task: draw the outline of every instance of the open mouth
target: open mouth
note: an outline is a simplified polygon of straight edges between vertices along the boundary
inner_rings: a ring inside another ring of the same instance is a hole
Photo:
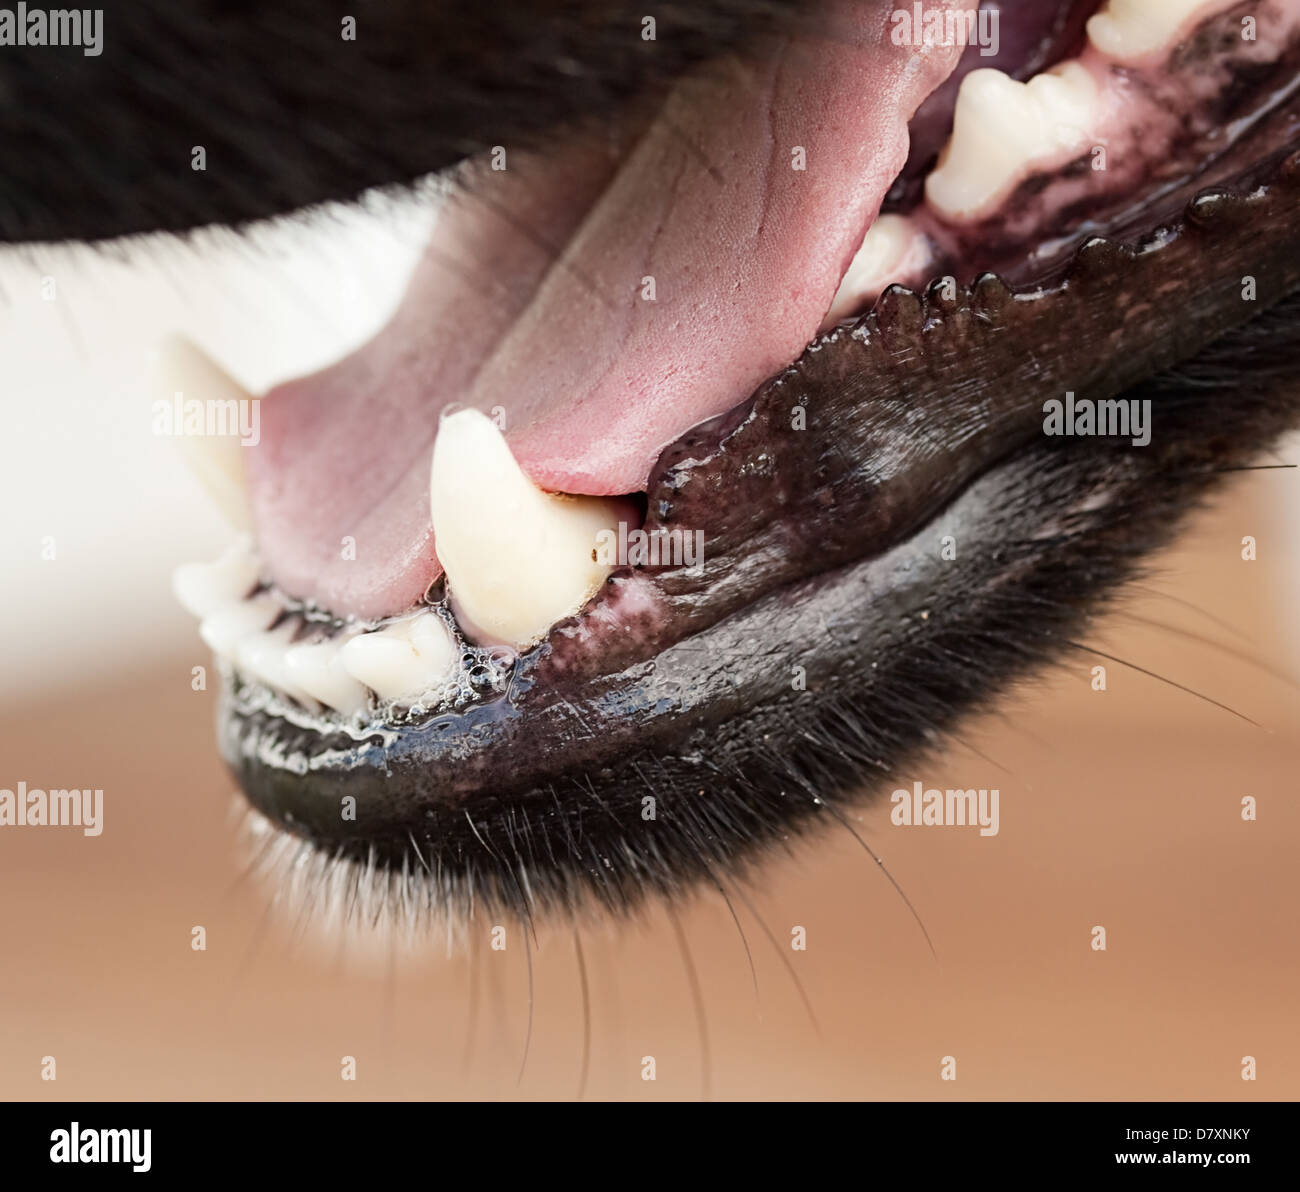
[[[1295,290],[1300,286],[1300,4],[1169,1],[900,7],[835,0],[797,35],[703,67],[662,94],[644,96],[603,127],[560,134],[547,153],[503,151],[466,164],[398,313],[374,340],[327,371],[276,388],[261,401],[259,442],[206,465],[231,501],[247,506],[256,545],[178,575],[177,589],[228,672],[219,730],[223,752],[257,811],[320,854],[365,868],[403,905],[569,910],[592,896],[613,909],[685,884],[733,875],[930,745],[965,712],[1074,642],[1080,624],[1214,481],[1297,419]],[[181,390],[240,398],[205,363],[180,355]]]

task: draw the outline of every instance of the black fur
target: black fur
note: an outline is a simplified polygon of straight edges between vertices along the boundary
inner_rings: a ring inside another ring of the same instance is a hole
[[[211,223],[237,224],[328,200],[347,199],[370,187],[406,183],[496,144],[517,148],[565,123],[597,114],[674,76],[691,63],[779,27],[802,7],[800,0],[690,0],[646,5],[625,0],[498,0],[486,5],[451,0],[130,0],[105,9],[103,53],[90,58],[74,47],[0,47],[0,241],[90,240],[158,230],[177,231]],[[642,19],[651,14],[657,23],[655,40],[642,39]],[[342,20],[356,17],[356,41],[342,40]],[[193,147],[206,150],[206,171],[191,169]]]

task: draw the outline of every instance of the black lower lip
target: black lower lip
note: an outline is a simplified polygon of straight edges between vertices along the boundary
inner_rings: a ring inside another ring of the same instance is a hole
[[[731,415],[695,430],[661,459],[649,496],[646,524],[704,529],[712,551],[704,580],[679,569],[648,575],[670,615],[590,638],[568,624],[518,661],[509,694],[427,722],[378,732],[365,742],[300,728],[226,692],[220,726],[223,753],[254,806],[287,830],[344,858],[435,876],[442,895],[524,908],[594,895],[611,907],[746,863],[874,774],[884,776],[1017,676],[1061,652],[1095,604],[1162,540],[1223,467],[1239,462],[1294,420],[1299,399],[1285,371],[1264,376],[1246,393],[1206,384],[1187,393],[1162,370],[1187,357],[1217,361],[1249,318],[1300,286],[1297,159],[1277,155],[1257,171],[1247,197],[1202,196],[1180,222],[1134,248],[1090,244],[1054,289],[1016,294],[987,278],[958,300],[890,292],[856,331],[830,337]],[[1156,413],[1152,444],[1043,438],[1042,402],[1068,388],[1091,399],[1148,392]],[[1248,367],[1296,349],[1275,312],[1254,321],[1273,337]],[[1256,306],[1241,302],[1240,277],[1255,278]],[[790,429],[794,405],[808,411],[804,431]],[[612,603],[629,577],[618,575],[603,600]],[[945,537],[958,545],[953,559],[939,549]],[[1295,323],[1294,302],[1277,307]]]
[[[658,655],[653,666],[623,679],[618,712],[605,712],[575,691],[551,688],[534,708],[478,709],[402,732],[341,764],[313,767],[313,743],[298,743],[305,771],[294,762],[293,728],[279,718],[238,712],[227,695],[221,714],[223,753],[254,805],[283,827],[338,856],[430,881],[440,904],[464,909],[470,902],[528,913],[573,907],[592,898],[617,911],[692,881],[717,881],[829,816],[840,798],[895,776],[967,712],[1013,681],[1072,649],[1088,617],[1231,468],[1300,419],[1300,388],[1277,367],[1235,398],[1231,340],[1202,371],[1226,380],[1186,401],[1177,380],[1155,380],[1133,392],[1164,404],[1162,435],[1142,451],[1106,442],[1041,441],[983,476],[913,537],[879,556],[784,589]],[[1300,302],[1293,300],[1274,319],[1269,348],[1277,359],[1300,360]],[[942,559],[935,543],[945,535],[962,544],[956,559]],[[1076,494],[1076,507],[1061,503],[1060,493]],[[541,665],[542,651],[522,666]]]

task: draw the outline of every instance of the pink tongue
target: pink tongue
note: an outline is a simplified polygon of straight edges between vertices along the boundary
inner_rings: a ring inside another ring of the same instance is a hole
[[[428,469],[439,412],[453,401],[504,411],[506,434],[523,468],[543,487],[576,493],[611,494],[640,491],[660,450],[694,424],[732,407],[799,354],[818,329],[845,269],[907,154],[907,120],[956,63],[962,48],[895,46],[889,6],[837,0],[808,33],[753,61],[718,63],[678,86],[634,144],[577,142],[540,159],[509,153],[504,171],[476,162],[446,210],[396,316],[376,338],[334,367],[274,389],[262,405],[262,439],[248,463],[251,498],[263,561],[282,589],[340,613],[376,618],[415,604],[440,571],[429,524]],[[949,0],[950,8],[973,8],[976,0]]]

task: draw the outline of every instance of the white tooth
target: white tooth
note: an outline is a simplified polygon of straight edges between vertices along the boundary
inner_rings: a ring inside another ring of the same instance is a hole
[[[1089,144],[1099,91],[1089,70],[1073,60],[1022,83],[995,69],[977,69],[963,79],[954,111],[953,134],[925,185],[927,200],[942,215],[959,221],[980,215],[1033,168],[1049,166],[1083,150]]]
[[[184,564],[177,567],[172,576],[173,591],[184,609],[201,619],[223,606],[243,599],[257,582],[259,571],[258,559],[246,538],[242,538],[214,562]]]
[[[210,358],[188,340],[179,336],[169,336],[158,347],[157,379],[153,387],[155,400],[173,404],[177,394],[181,395],[181,410],[187,409],[184,403],[196,400],[202,403],[205,412],[221,413],[232,432],[238,432],[240,411],[256,400]],[[196,435],[184,433],[184,425],[176,428],[176,439],[189,464],[222,513],[236,529],[247,530],[251,523],[244,476],[244,450],[238,433]]]
[[[880,216],[872,223],[842,280],[823,324],[823,329],[852,314],[867,302],[877,297],[888,284],[908,280],[912,274],[924,268],[930,256],[927,239],[908,217],[889,213]]]
[[[1103,7],[1087,21],[1088,37],[1093,46],[1112,59],[1123,62],[1135,61],[1176,43],[1184,27],[1219,10],[1231,7],[1237,0],[1107,0]]]
[[[347,671],[342,654],[342,644],[332,639],[321,642],[292,645],[286,652],[285,663],[289,677],[296,686],[321,703],[348,716],[358,715],[366,710],[369,702],[365,687]]]
[[[493,421],[475,409],[463,409],[443,419],[435,442],[431,471],[431,510],[437,555],[445,570],[450,598],[463,627],[478,640],[522,648],[536,642],[558,621],[578,611],[606,578],[613,567],[597,561],[598,535],[627,519],[627,505],[615,499],[546,493],[525,476]]]
[[[343,645],[340,652],[343,668],[348,675],[369,687],[384,699],[414,699],[441,686],[454,673],[458,652],[450,631],[435,613],[422,613],[377,631],[356,636]]]
[[[273,631],[254,633],[240,639],[235,648],[235,662],[244,674],[274,689],[301,701],[308,700],[308,693],[298,686],[287,664],[287,654],[296,626],[290,622]]]
[[[281,611],[280,603],[271,596],[263,595],[221,607],[204,618],[199,625],[200,636],[213,652],[225,658],[233,657],[238,642],[249,635],[267,629]]]

